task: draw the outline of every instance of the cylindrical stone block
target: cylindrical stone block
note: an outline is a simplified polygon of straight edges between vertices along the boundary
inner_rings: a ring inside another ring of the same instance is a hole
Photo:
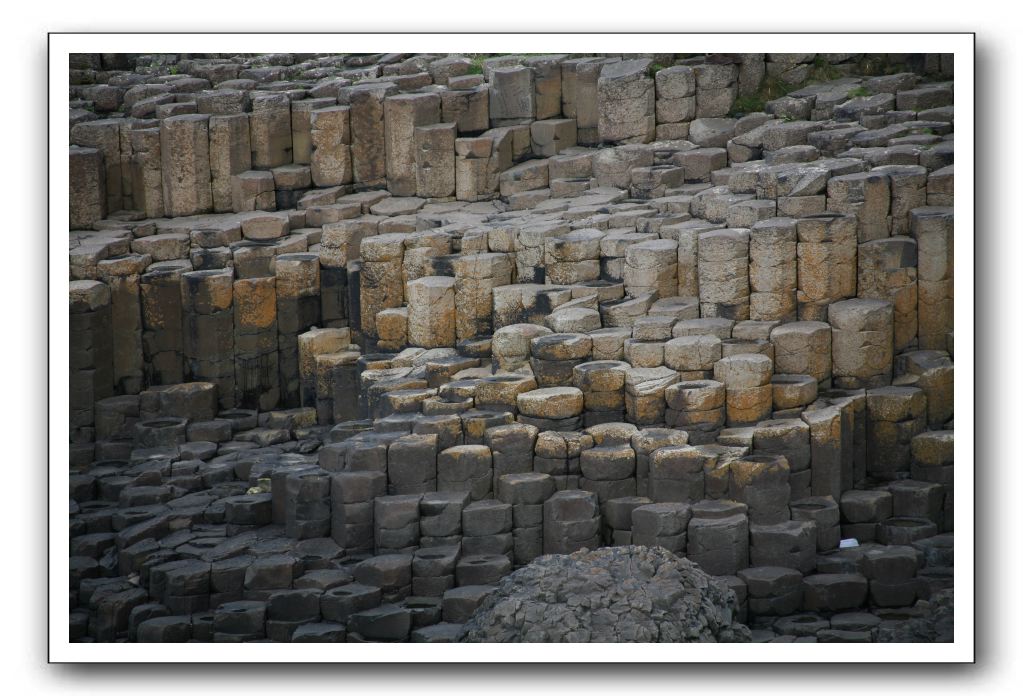
[[[719,317],[737,320],[750,319],[749,251],[750,237],[749,230],[740,228],[704,232],[699,235],[698,254],[699,292],[702,317]]]
[[[411,345],[427,348],[453,347],[456,341],[455,320],[455,278],[439,276],[429,276],[408,282],[408,337]]]
[[[164,205],[167,216],[172,217],[201,214],[212,211],[213,207],[210,164],[209,115],[195,114],[185,114],[164,119],[160,123],[161,156],[162,162],[164,194]]]
[[[797,259],[797,221],[790,218],[775,218],[755,223],[750,230],[750,264],[749,268],[750,288],[750,319],[757,320],[793,321],[796,317]]]
[[[802,218],[797,221],[798,242],[796,251],[798,284],[797,295],[799,319],[805,321],[827,321],[827,305],[840,300],[856,296],[856,276],[857,244],[856,221],[854,216],[829,213]]]
[[[828,309],[828,320],[832,327],[832,367],[834,384],[841,388],[869,388],[890,383],[892,375],[893,341],[893,308],[890,302],[872,299],[852,299],[831,304]]]

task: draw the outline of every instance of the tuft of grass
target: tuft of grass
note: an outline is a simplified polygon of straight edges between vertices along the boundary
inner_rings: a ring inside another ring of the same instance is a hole
[[[804,84],[789,84],[777,77],[773,76],[766,76],[761,84],[759,92],[765,102],[785,96],[794,91],[804,86]]]
[[[179,73],[179,69],[177,65],[174,65],[170,67],[169,72],[171,75],[176,75]]]
[[[866,88],[862,86],[858,86],[847,93],[848,98],[863,97],[869,96],[869,92]]]
[[[654,63],[649,66],[648,70],[648,74],[650,78],[654,78],[657,72],[658,72],[666,67],[656,63]]]
[[[809,74],[808,83],[819,82],[827,82],[841,77],[841,73],[836,67],[820,57],[815,57]]]
[[[765,106],[766,102],[782,97],[802,87],[802,83],[798,85],[789,84],[774,76],[765,76],[756,94],[739,97],[734,103],[731,112],[733,116],[740,113],[744,114],[763,111]]]
[[[866,54],[859,60],[858,69],[859,74],[873,76],[893,74],[898,71],[897,66],[892,65],[887,54]]]
[[[765,104],[764,99],[758,95],[746,95],[737,98],[733,105],[732,112],[733,115],[740,113],[751,113],[763,111]]]
[[[490,57],[490,53],[465,53],[464,56],[472,63],[469,67],[469,75],[478,75],[483,72],[483,61]]]

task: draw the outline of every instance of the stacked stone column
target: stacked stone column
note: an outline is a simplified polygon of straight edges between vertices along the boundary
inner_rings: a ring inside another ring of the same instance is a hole
[[[680,556],[685,556],[687,543],[686,531],[692,515],[691,505],[681,502],[663,502],[639,506],[632,510],[632,544],[663,548]]]
[[[291,121],[293,152],[292,159],[295,164],[303,164],[307,165],[311,163],[313,148],[311,133],[312,129],[313,111],[330,108],[337,105],[337,97],[317,97],[291,102]]]
[[[362,266],[359,276],[360,282],[360,329],[367,337],[377,338],[376,315],[382,310],[401,306],[404,295],[402,280],[402,259],[404,234],[383,234],[363,239],[361,244]]]
[[[636,454],[637,496],[650,496],[650,459],[653,452],[659,448],[673,446],[685,446],[688,442],[688,434],[683,430],[678,430],[670,428],[644,428],[633,434],[631,441],[631,445]]]
[[[234,407],[235,384],[233,277],[232,270],[220,271],[195,271],[183,273],[181,287],[183,330],[183,353],[185,364],[184,375],[186,381],[204,381],[214,383],[217,387],[218,400],[222,408]]]
[[[237,279],[233,284],[235,385],[238,407],[268,410],[276,406],[280,398],[277,302],[276,280],[273,276]]]
[[[790,500],[799,500],[811,496],[811,451],[809,426],[800,419],[779,419],[760,422],[755,427],[753,433],[753,451],[754,455],[782,456],[789,463],[789,478]]]
[[[732,461],[729,467],[729,499],[747,505],[750,523],[768,525],[788,521],[790,517],[789,503],[790,497],[789,478],[790,474],[788,462],[782,456],[748,455]]]
[[[761,321],[794,321],[797,315],[797,221],[790,218],[775,218],[755,223],[750,231],[750,319]]]
[[[852,487],[854,480],[852,442],[852,414],[840,406],[823,403],[818,407],[805,409],[801,415],[802,420],[809,426],[809,435],[811,470],[811,495],[816,496],[829,496],[836,500],[840,500],[842,492]]]
[[[76,124],[71,128],[70,139],[72,145],[98,151],[98,164],[101,168],[96,183],[103,182],[100,186],[92,190],[97,193],[102,192],[105,196],[104,210],[109,213],[124,209],[124,196],[126,192],[130,198],[131,191],[124,191],[123,185],[125,173],[122,169],[122,141],[121,132],[126,122],[119,119],[99,119],[92,121]]]
[[[319,322],[320,305],[319,288],[319,259],[316,254],[297,253],[277,255],[275,262],[279,362],[281,398],[285,406],[297,406],[300,402],[300,382],[298,336]]]
[[[587,491],[575,490],[562,490],[551,495],[543,504],[543,554],[568,554],[583,548],[596,549],[600,544],[600,523],[601,517],[596,494]]]
[[[728,501],[713,502],[703,501],[692,506],[693,515],[688,524],[686,556],[710,575],[734,575],[749,566],[749,522],[744,505]]]
[[[683,139],[687,137],[689,124],[696,116],[696,78],[693,68],[689,66],[674,66],[657,71],[655,77],[656,99],[656,136],[658,140],[675,139]]]
[[[466,137],[456,139],[455,144],[456,158],[455,162],[456,200],[471,202],[493,198],[498,186],[496,167],[493,163],[493,139],[485,137]]]
[[[791,520],[772,524],[750,524],[750,561],[753,566],[787,568],[794,569],[805,575],[814,571],[817,546],[817,532],[815,522]]]
[[[749,230],[737,228],[708,231],[700,234],[698,245],[698,264],[700,311],[701,317],[720,317],[737,320],[750,319],[749,250]]]
[[[926,350],[945,350],[948,344],[947,337],[953,328],[954,288],[953,254],[954,238],[954,217],[952,207],[925,207],[912,210],[910,232],[917,243],[917,286],[919,347]]]
[[[404,196],[416,195],[417,190],[416,165],[416,144],[415,131],[417,127],[435,124],[440,121],[440,96],[434,93],[410,93],[388,96],[384,101],[384,137],[385,143],[387,188],[393,195]]]
[[[954,411],[954,366],[947,354],[942,351],[912,351],[896,357],[894,386],[915,386],[923,390],[927,399],[927,417],[928,427],[935,430],[941,429],[952,419]]]
[[[856,221],[854,216],[831,213],[801,218],[797,223],[798,241],[796,251],[798,284],[797,295],[799,320],[823,321],[827,320],[827,306],[833,302],[856,296],[856,281],[857,242]]]
[[[111,304],[111,323],[113,335],[113,378],[116,392],[122,394],[135,394],[142,390],[144,377],[142,319],[140,288],[140,277],[151,259],[148,255],[131,254],[120,257],[99,261],[98,271],[110,290]]]
[[[874,478],[890,480],[910,471],[911,455],[911,444],[914,437],[926,430],[926,396],[921,389],[913,387],[881,387],[867,390],[866,403],[867,424],[866,422],[867,473]]]
[[[538,387],[566,387],[573,385],[573,369],[591,358],[592,351],[592,340],[587,334],[562,333],[539,336],[530,340],[530,365]]]
[[[655,108],[656,98],[654,81],[648,74],[650,59],[637,59],[607,64],[601,69],[597,84],[597,128],[600,141],[620,143],[645,143],[654,140],[656,128]]]
[[[316,406],[318,422],[323,425],[354,420],[359,416],[357,400],[351,396],[358,391],[358,378],[360,353],[356,351],[342,351],[335,353],[328,353],[315,356],[316,388]]]
[[[459,547],[462,537],[462,512],[471,500],[469,491],[446,491],[442,492],[429,492],[423,495],[420,501],[420,543],[423,548],[442,548]],[[451,586],[454,586],[454,566],[451,570]],[[441,573],[441,577],[449,574]]]
[[[832,496],[816,497],[805,498],[790,505],[791,516],[794,521],[810,521],[814,523],[817,534],[817,552],[825,552],[837,549],[841,539],[840,516],[840,507]]]
[[[489,108],[490,126],[495,127],[507,126],[528,123],[536,118],[534,74],[530,68],[523,66],[505,66],[492,69],[489,75]]]
[[[729,113],[738,93],[739,67],[732,63],[705,63],[695,67],[696,81],[696,118],[722,117]]]
[[[627,250],[632,245],[647,241],[656,240],[656,236],[651,234],[641,234],[629,231],[608,233],[600,240],[600,259],[601,279],[613,282],[623,282],[625,273]]]
[[[411,434],[400,437],[388,446],[387,460],[388,491],[391,495],[420,494],[437,490],[437,463],[438,439],[435,434]]]
[[[492,492],[493,463],[490,448],[484,445],[466,444],[448,448],[438,453],[437,466],[437,491],[468,492],[472,500],[481,500]]]
[[[828,307],[828,320],[832,328],[832,364],[833,382],[838,388],[857,389],[881,386],[891,383],[893,352],[893,308],[890,302],[873,299],[851,299],[834,303]]]
[[[161,166],[160,130],[157,126],[153,128],[142,128],[130,131],[132,180],[133,189],[132,198],[137,209],[144,211],[147,217],[152,218],[162,217],[164,213],[163,186],[163,174]],[[230,182],[228,182],[227,208],[217,208],[217,189],[213,190],[215,211],[230,210]],[[211,174],[216,177],[213,142],[213,121],[211,118]],[[77,172],[72,169],[72,191],[74,191]],[[72,204],[72,223],[75,219],[75,208]],[[82,171],[87,180],[91,175]]]
[[[557,490],[577,489],[580,470],[580,460],[581,452],[593,446],[593,438],[587,433],[544,431],[539,433],[535,443],[533,464],[534,472],[548,474],[554,479]]]
[[[318,187],[336,186],[351,183],[353,178],[352,169],[350,113],[351,108],[347,106],[331,106],[311,111],[309,119],[309,155],[310,171],[313,184]],[[296,163],[305,154],[296,152]]]
[[[832,373],[832,330],[830,325],[821,321],[799,321],[779,325],[771,330],[770,340],[774,347],[775,371],[780,374],[797,375],[807,375],[815,379],[821,389],[830,388]]]
[[[415,155],[416,195],[423,198],[447,198],[455,195],[456,183],[455,160],[455,144],[457,128],[455,123],[442,123],[416,127],[414,131]]]
[[[304,407],[317,407],[318,401],[325,398],[333,402],[333,394],[329,391],[323,392],[321,397],[320,383],[324,378],[318,361],[319,357],[330,354],[337,354],[346,350],[351,343],[351,333],[349,329],[314,328],[299,335],[297,345],[299,358],[300,394],[300,404]],[[322,366],[323,368],[332,363],[327,363]]]
[[[919,165],[888,165],[874,168],[871,173],[887,176],[890,182],[891,192],[890,221],[890,234],[894,236],[903,236],[909,234],[911,227],[911,210],[926,205],[927,168]]]
[[[182,346],[182,318],[181,275],[187,267],[175,264],[156,268],[151,267],[140,277],[140,287],[142,310],[142,340],[145,383],[149,385],[175,384],[183,381]]]
[[[582,391],[573,387],[548,387],[517,394],[518,422],[534,425],[542,431],[552,431],[565,432],[577,430],[581,424],[581,417],[584,405]]]
[[[413,553],[419,547],[420,537],[420,504],[423,494],[378,496],[373,503],[373,524],[375,551],[377,558],[384,555]]]
[[[106,179],[104,168],[103,154],[99,149],[88,147],[80,147],[73,145],[69,150],[69,229],[90,229],[94,223],[107,216]],[[159,212],[162,212],[162,199]],[[159,170],[159,162],[155,167]]]
[[[242,113],[235,113],[210,116],[208,125],[209,131],[209,158],[213,207],[214,212],[230,212],[235,210],[232,188],[232,178],[250,170],[252,166],[252,154],[250,140],[249,115]]]
[[[517,414],[517,399],[519,394],[537,389],[537,382],[531,375],[519,374],[495,374],[474,382],[474,386],[465,390],[467,396],[474,400],[474,404],[478,409]]]
[[[893,348],[896,353],[915,345],[917,336],[917,243],[909,237],[900,236],[863,243],[858,248],[858,297],[890,301],[893,309]]]
[[[346,87],[340,90],[338,100],[340,104],[350,105],[351,144],[353,179],[357,187],[365,189],[383,186],[386,182],[387,167],[385,131],[385,98],[398,93],[397,86],[389,82],[381,82]]]
[[[516,423],[486,429],[485,442],[491,450],[495,480],[498,482],[497,491],[498,497],[505,501],[505,494],[501,489],[504,475],[523,474],[533,473],[533,455],[536,439],[539,432],[535,426]]]
[[[292,163],[292,149],[293,151],[291,112],[291,103],[287,94],[273,93],[260,93],[253,97],[251,105],[252,110],[249,117],[252,154],[252,166],[256,169],[269,169]]]
[[[798,418],[806,407],[816,400],[819,386],[817,380],[808,375],[780,374],[776,373],[772,378],[773,419]]]
[[[197,114],[186,114],[163,119],[160,123],[161,168],[167,175],[162,178],[164,208],[168,217],[175,217],[210,212],[213,208],[213,196],[211,184],[209,115]]]
[[[771,378],[773,374],[773,361],[767,356],[760,354],[740,354],[720,359],[714,366],[714,379],[726,386],[726,419],[730,427],[753,424],[770,417],[772,409],[772,396]]]
[[[600,242],[605,233],[595,229],[579,229],[544,239],[544,255],[545,279],[548,284],[569,285],[600,279]]]
[[[527,365],[531,354],[531,342],[534,338],[552,334],[551,330],[539,325],[525,323],[505,326],[495,331],[492,343],[492,356],[497,368],[506,371],[516,371]]]
[[[855,216],[857,223],[857,238],[860,243],[890,237],[891,184],[888,175],[875,171],[832,176],[827,182],[827,211]]]
[[[332,509],[331,505],[332,481],[330,473],[317,467],[291,473],[285,479],[286,494],[285,507],[285,529],[287,536],[293,539],[314,539],[329,536],[332,525]]]
[[[513,523],[512,504],[493,499],[474,501],[462,510],[462,553],[467,557],[480,557],[503,556],[510,562],[514,560]]]
[[[408,337],[410,345],[427,348],[453,347],[456,341],[455,318],[455,278],[439,276],[427,276],[408,283]]]
[[[587,449],[581,452],[580,459],[581,476],[579,482],[580,489],[595,493],[601,506],[614,498],[628,497],[636,495],[636,455],[630,444],[627,442],[619,444],[605,444]]]
[[[704,444],[713,443],[726,421],[726,388],[724,384],[711,380],[698,380],[696,381],[684,381],[673,385],[666,390],[665,397],[667,405],[666,416],[666,424],[670,427],[682,429],[689,433],[689,441],[693,444]]]
[[[649,497],[656,502],[689,503],[698,502],[704,498],[704,469],[712,469],[717,456],[709,452],[688,445],[664,447],[656,450],[650,454]]]
[[[572,385],[582,391],[584,402],[584,426],[588,427],[606,422],[618,422],[623,420],[625,404],[625,385],[626,371],[631,368],[627,362],[604,360],[602,361],[584,362],[573,367]]]
[[[80,280],[71,281],[69,295],[70,321],[70,422],[72,433],[72,442],[88,444],[93,438],[88,436],[95,421],[94,406],[95,402],[113,395],[113,378],[110,287],[98,281]]]
[[[489,335],[493,332],[493,288],[511,284],[513,265],[508,254],[494,253],[460,255],[454,260],[455,282],[455,314],[456,336],[460,340]]]
[[[677,290],[679,269],[677,261],[678,245],[675,241],[662,239],[642,242],[628,246],[626,250],[623,277],[626,293],[632,297],[638,297],[646,293],[654,293],[655,299],[675,296]]]
[[[722,358],[722,340],[715,335],[680,335],[664,344],[664,362],[666,366],[679,372],[682,380],[697,380],[709,378],[712,374],[715,363]]]
[[[665,390],[680,380],[676,371],[667,367],[658,368],[633,368],[626,371],[625,394],[626,417],[628,422],[643,426],[663,424],[665,417]]]

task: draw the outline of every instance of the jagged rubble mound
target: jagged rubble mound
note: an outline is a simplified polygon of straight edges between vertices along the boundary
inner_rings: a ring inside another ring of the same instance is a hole
[[[545,555],[502,579],[497,589],[481,605],[464,626],[461,642],[748,642],[752,639],[748,627],[733,621],[736,605],[735,595],[720,582],[700,570],[698,566],[663,549],[640,546],[621,546],[579,551],[569,555]]]
[[[889,628],[882,628],[878,633],[878,642],[919,643],[941,643],[954,641],[954,590],[948,589],[936,593],[927,600],[919,600],[914,608],[922,610],[922,615],[899,623]]]

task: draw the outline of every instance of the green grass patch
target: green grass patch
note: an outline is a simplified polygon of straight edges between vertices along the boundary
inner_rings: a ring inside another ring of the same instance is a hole
[[[826,82],[837,79],[842,76],[840,71],[836,67],[820,57],[816,57],[813,62],[808,78],[807,83]]]
[[[763,111],[765,106],[766,102],[782,97],[798,89],[804,85],[791,85],[774,76],[765,76],[756,94],[738,97],[734,103],[731,115],[745,114]]]
[[[748,95],[738,97],[734,103],[732,111],[733,115],[740,113],[751,113],[763,111],[765,103],[763,99],[758,95]]]
[[[862,86],[858,86],[847,93],[848,98],[862,97],[866,97],[870,94],[866,88]]]

